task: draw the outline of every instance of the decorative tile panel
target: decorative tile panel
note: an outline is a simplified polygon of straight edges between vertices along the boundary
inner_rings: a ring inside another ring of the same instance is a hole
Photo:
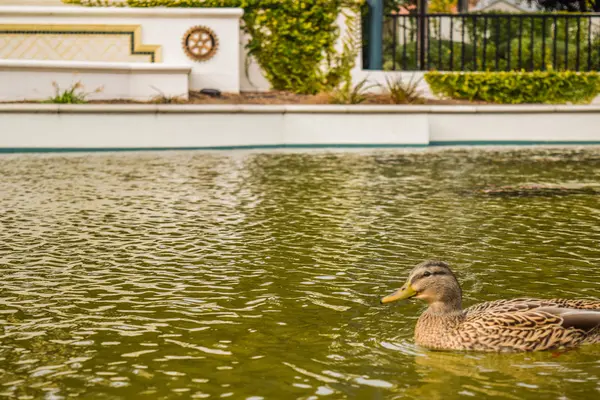
[[[55,60],[83,61],[128,62],[141,62],[152,63],[161,61],[160,46],[143,45],[139,43],[141,26],[105,25],[0,25],[0,59]]]

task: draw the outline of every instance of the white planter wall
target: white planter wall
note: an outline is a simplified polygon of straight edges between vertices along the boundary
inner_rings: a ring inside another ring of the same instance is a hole
[[[219,9],[185,8],[181,9],[165,8],[140,9],[115,7],[107,8],[37,6],[0,6],[0,26],[21,25],[32,27],[41,25],[66,26],[80,25],[85,26],[94,26],[104,29],[108,26],[141,26],[141,45],[160,45],[163,63],[178,68],[188,67],[190,71],[189,78],[189,90],[197,90],[208,88],[215,88],[225,92],[240,92],[240,19],[243,14],[242,9]],[[188,29],[198,25],[207,27],[214,31],[219,41],[219,47],[214,57],[206,61],[201,62],[190,59],[183,50],[183,38]],[[44,55],[27,55],[27,59],[45,60]],[[110,85],[111,75],[107,73],[105,85]],[[10,59],[21,58],[16,54],[5,57]],[[52,81],[52,74],[48,74],[48,86]],[[5,76],[2,82],[10,83]],[[73,61],[66,56],[65,62]],[[106,62],[115,62],[110,59]]]
[[[145,101],[160,97],[171,98],[175,97],[188,98],[188,78],[191,68],[184,65],[174,66],[165,64],[131,63],[70,62],[50,61],[0,60],[0,101],[46,100],[56,95],[58,91],[63,92],[78,84],[82,85],[75,94],[84,95],[86,100],[105,100],[124,99]]]

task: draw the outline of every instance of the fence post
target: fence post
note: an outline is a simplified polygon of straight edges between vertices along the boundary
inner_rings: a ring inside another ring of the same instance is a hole
[[[418,69],[423,70],[425,69],[427,45],[427,26],[429,22],[427,18],[428,4],[428,0],[417,0],[417,35],[419,64]]]
[[[467,13],[468,11],[468,0],[458,0],[458,6],[457,8],[459,13]]]
[[[382,55],[383,49],[383,22],[384,18],[383,5],[383,0],[368,0],[369,10],[369,54],[368,52],[369,69],[374,70],[383,70],[383,59]]]

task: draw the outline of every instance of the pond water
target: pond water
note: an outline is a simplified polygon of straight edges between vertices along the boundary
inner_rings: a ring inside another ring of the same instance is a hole
[[[449,261],[462,282],[467,306],[483,301],[516,297],[600,297],[600,148],[456,149],[323,152],[186,152],[47,155],[5,155],[0,157],[0,397],[27,399],[93,398],[98,399],[142,398],[323,399],[457,399],[462,398],[551,399],[597,398],[600,394],[600,345],[560,353],[508,354],[469,354],[426,351],[413,345],[413,327],[424,304],[409,302],[381,306],[378,299],[400,285],[414,264],[430,258]]]

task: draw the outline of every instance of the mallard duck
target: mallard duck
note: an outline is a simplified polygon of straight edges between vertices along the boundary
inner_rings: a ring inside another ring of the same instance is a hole
[[[440,261],[427,261],[418,265],[410,272],[407,282],[396,292],[382,299],[381,303],[388,303],[398,300],[413,298],[424,300],[429,306],[418,320],[415,330],[415,341],[417,345],[434,350],[466,350],[496,352],[509,351],[535,351],[574,347],[587,343],[600,343],[600,300],[579,300],[557,299],[546,300],[525,298],[487,302],[463,309],[461,288],[454,274],[447,263]]]

